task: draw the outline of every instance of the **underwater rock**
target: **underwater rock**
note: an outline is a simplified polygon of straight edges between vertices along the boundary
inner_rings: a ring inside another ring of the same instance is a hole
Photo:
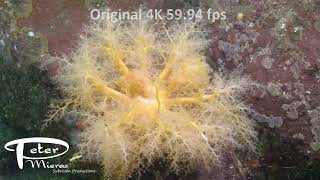
[[[212,48],[214,63],[218,58],[220,62],[224,62],[223,67],[231,71],[241,66],[246,74],[265,88],[265,91],[261,90],[253,92],[248,101],[250,107],[265,116],[256,116],[259,121],[272,127],[274,126],[274,121],[267,119],[265,115],[282,118],[284,125],[280,128],[274,130],[280,137],[289,141],[292,140],[292,133],[299,134],[303,134],[306,142],[312,142],[311,130],[309,131],[309,122],[306,116],[306,111],[319,106],[319,74],[315,73],[311,76],[305,71],[311,68],[318,69],[320,60],[319,62],[320,32],[314,29],[314,24],[317,20],[316,16],[320,16],[318,10],[310,13],[309,9],[304,9],[304,4],[296,2],[299,0],[289,1],[280,1],[261,0],[257,1],[251,1],[260,11],[253,11],[252,21],[245,18],[243,25],[237,22],[228,21],[226,24],[232,24],[227,31],[219,26],[214,27],[214,40]],[[225,49],[218,48],[218,42],[229,42],[228,46],[238,46],[241,40],[239,34],[246,34],[252,29],[259,34],[255,41],[249,44],[241,43],[240,50],[235,54],[229,53],[228,59],[238,59],[237,64],[233,61],[228,61],[224,55]],[[279,87],[273,83],[278,82],[284,85]],[[310,147],[307,145],[303,145],[306,152]],[[316,0],[311,2],[307,4],[316,4]],[[270,64],[270,58],[275,60]],[[243,3],[248,2],[245,0],[239,3]],[[219,69],[221,65],[217,63]],[[249,26],[250,22],[254,24]],[[295,108],[295,105],[300,107]]]
[[[32,0],[11,0],[6,2],[8,6],[13,12],[16,17],[28,17],[32,12]]]
[[[258,83],[256,83],[255,86],[253,86],[250,90],[250,94],[254,97],[260,98],[260,99],[265,97],[266,93],[267,95],[267,91],[265,87],[265,86]]]
[[[301,133],[296,133],[298,134],[294,134],[292,137],[295,139],[302,140],[302,142],[305,138],[303,134]]]
[[[290,119],[291,119],[295,120],[299,118],[299,113],[297,109],[304,103],[301,102],[294,102],[290,104],[283,104],[282,107],[283,110],[286,111],[286,116]]]
[[[260,123],[267,123],[270,128],[279,128],[281,127],[283,123],[283,119],[280,117],[274,117],[273,115],[269,116],[264,115],[257,112],[253,110],[249,110],[249,114],[251,118],[252,117],[255,120]]]
[[[233,58],[238,56],[236,55],[238,55],[240,51],[240,47],[236,45],[226,42],[222,41],[219,41],[218,46],[219,50],[222,50],[224,52],[224,56],[225,55],[227,60],[235,59]]]
[[[107,1],[105,0],[85,0],[85,3],[86,7],[90,8],[88,9],[101,8],[105,8],[107,5]]]
[[[84,1],[74,0],[45,1],[47,2],[43,4],[43,0],[33,0],[32,3],[33,8],[32,13],[29,17],[17,19],[17,27],[22,28],[27,28],[32,29],[33,32],[40,33],[46,38],[48,42],[49,52],[51,55],[62,54],[66,54],[71,52],[72,44],[78,40],[80,32],[82,31],[84,26],[89,20],[89,13]]]
[[[271,69],[272,67],[272,65],[275,60],[274,59],[269,57],[266,57],[262,59],[261,63],[263,67],[267,69]]]
[[[320,16],[318,17],[317,18],[317,19],[314,24],[314,28],[319,32],[320,32]]]
[[[278,21],[275,25],[274,30],[275,28],[275,36],[276,36],[278,40],[284,40],[288,38],[288,29],[290,24],[293,23],[297,16],[297,12],[293,9],[289,9],[291,8],[284,6],[279,9],[276,9],[274,13],[274,17],[278,19]],[[281,43],[285,42],[286,41],[282,41]]]
[[[266,88],[269,93],[273,96],[278,96],[282,94],[282,89],[281,91],[282,84],[278,82],[277,83],[269,82]]]
[[[2,39],[0,39],[0,52],[4,52],[3,51],[6,45],[5,41]]]
[[[308,114],[311,119],[311,121],[310,121],[312,126],[311,127],[311,131],[314,136],[314,140],[316,140],[310,144],[310,146],[312,149],[312,150],[316,151],[320,150],[320,107],[317,108],[313,110],[309,111],[308,110]]]
[[[13,40],[12,29],[12,17],[9,12],[5,11],[0,8],[0,58],[4,58],[6,62],[11,62],[12,60],[12,56],[10,50],[11,44],[12,38]]]
[[[2,97],[1,95],[0,104],[1,109],[0,114],[0,120],[5,123],[9,126],[21,131],[36,131],[41,125],[48,108],[50,101],[50,89],[44,81],[40,70],[32,65],[28,66],[23,66],[23,68],[19,68],[14,64],[8,64],[4,62],[4,60],[0,59],[0,86]]]
[[[15,62],[20,65],[25,64],[31,64],[40,62],[40,58],[47,54],[48,52],[46,39],[40,33],[36,33],[32,32],[27,29],[22,29],[18,34],[16,39],[13,42],[13,44],[11,50]]]

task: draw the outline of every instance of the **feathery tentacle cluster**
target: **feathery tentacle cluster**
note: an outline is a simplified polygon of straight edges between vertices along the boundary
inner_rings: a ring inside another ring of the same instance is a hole
[[[86,127],[81,136],[80,150],[87,157],[102,162],[107,177],[128,177],[134,172],[146,168],[157,160],[162,159],[170,163],[171,170],[178,172],[182,169],[200,167],[209,168],[217,162],[221,153],[231,146],[245,145],[252,147],[255,134],[253,130],[252,123],[244,111],[244,106],[239,100],[238,96],[248,85],[247,79],[235,78],[225,79],[212,71],[206,62],[202,51],[206,44],[201,29],[194,23],[180,23],[167,28],[162,22],[155,23],[148,21],[113,23],[104,20],[91,26],[86,35],[82,37],[78,47],[66,61],[62,64],[58,78],[59,84],[65,96],[65,106],[56,109],[52,115],[51,119],[57,115],[71,112],[84,122]]]

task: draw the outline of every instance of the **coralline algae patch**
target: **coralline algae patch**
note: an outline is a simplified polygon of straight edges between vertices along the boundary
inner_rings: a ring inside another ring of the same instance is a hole
[[[17,26],[20,28],[28,28],[35,32],[41,33],[46,37],[48,41],[49,53],[52,55],[70,53],[72,45],[79,39],[79,36],[83,29],[85,24],[89,23],[89,13],[88,9],[85,5],[84,1],[72,0],[66,0],[48,1],[47,0],[45,4],[42,0],[32,0],[32,12],[29,17],[24,17],[17,19]]]
[[[275,1],[276,2],[267,1],[263,4],[252,1],[239,2],[233,4],[240,6],[246,5],[249,9],[242,9],[244,17],[242,21],[224,23],[213,25],[213,31],[212,56],[221,71],[227,71],[235,69],[240,69],[257,82],[257,86],[248,101],[252,108],[251,112],[257,121],[275,129],[281,136],[290,139],[295,139],[302,136],[306,145],[305,152],[310,148],[310,143],[314,141],[312,133],[319,127],[314,123],[310,123],[311,118],[308,115],[308,111],[312,110],[320,105],[319,71],[320,63],[319,58],[320,34],[316,29],[318,22],[319,12],[308,13],[312,7],[307,6],[296,1],[285,2]]]

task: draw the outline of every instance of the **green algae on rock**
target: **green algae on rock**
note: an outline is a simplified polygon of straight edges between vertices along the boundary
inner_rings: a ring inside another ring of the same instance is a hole
[[[16,17],[28,17],[32,12],[32,0],[11,0],[6,2],[9,8],[11,8],[11,9]]]
[[[50,103],[50,97],[48,89],[42,79],[40,71],[35,67],[31,66],[23,68],[19,68],[12,64],[5,64],[2,59],[0,62],[0,93],[1,91],[0,105],[1,109],[0,114],[0,122],[8,125],[15,128],[17,130],[24,132],[30,132],[36,130],[41,124],[48,107]]]

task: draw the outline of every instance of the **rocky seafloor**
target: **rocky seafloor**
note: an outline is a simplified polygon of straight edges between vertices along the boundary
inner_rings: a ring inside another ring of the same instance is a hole
[[[320,0],[192,0],[188,1],[176,0],[151,0],[146,2],[141,0],[128,1],[122,0],[25,0],[0,0],[0,58],[4,61],[17,64],[19,68],[38,63],[42,70],[46,70],[47,74],[39,75],[54,78],[59,66],[53,61],[48,61],[46,57],[66,54],[70,53],[76,44],[84,26],[89,23],[89,9],[106,6],[112,9],[132,10],[138,8],[141,4],[148,8],[210,8],[221,9],[227,12],[227,20],[209,24],[211,40],[208,50],[208,62],[216,70],[225,73],[236,71],[256,82],[255,86],[245,98],[246,104],[250,107],[249,114],[257,123],[257,129],[259,136],[256,155],[230,151],[226,152],[220,166],[214,167],[208,174],[201,171],[181,179],[261,179],[265,180],[300,179],[320,179],[320,64]],[[75,142],[78,125],[71,122],[56,125],[72,133],[68,135]],[[43,87],[49,92],[54,92],[52,83],[44,83]],[[0,126],[4,129],[10,129],[6,123],[0,117]],[[0,179],[8,177],[8,171],[0,172]],[[22,129],[32,129],[31,123],[23,125]],[[162,175],[146,175],[145,179],[155,178]],[[7,136],[16,132],[8,132],[0,134],[0,136]],[[85,177],[82,179],[96,179],[99,175],[92,177]],[[169,175],[166,179],[177,179],[178,177]],[[28,178],[17,175],[17,179]],[[1,157],[1,161],[6,162],[5,158]],[[37,178],[43,178],[41,173]],[[2,97],[4,92],[0,90]]]

